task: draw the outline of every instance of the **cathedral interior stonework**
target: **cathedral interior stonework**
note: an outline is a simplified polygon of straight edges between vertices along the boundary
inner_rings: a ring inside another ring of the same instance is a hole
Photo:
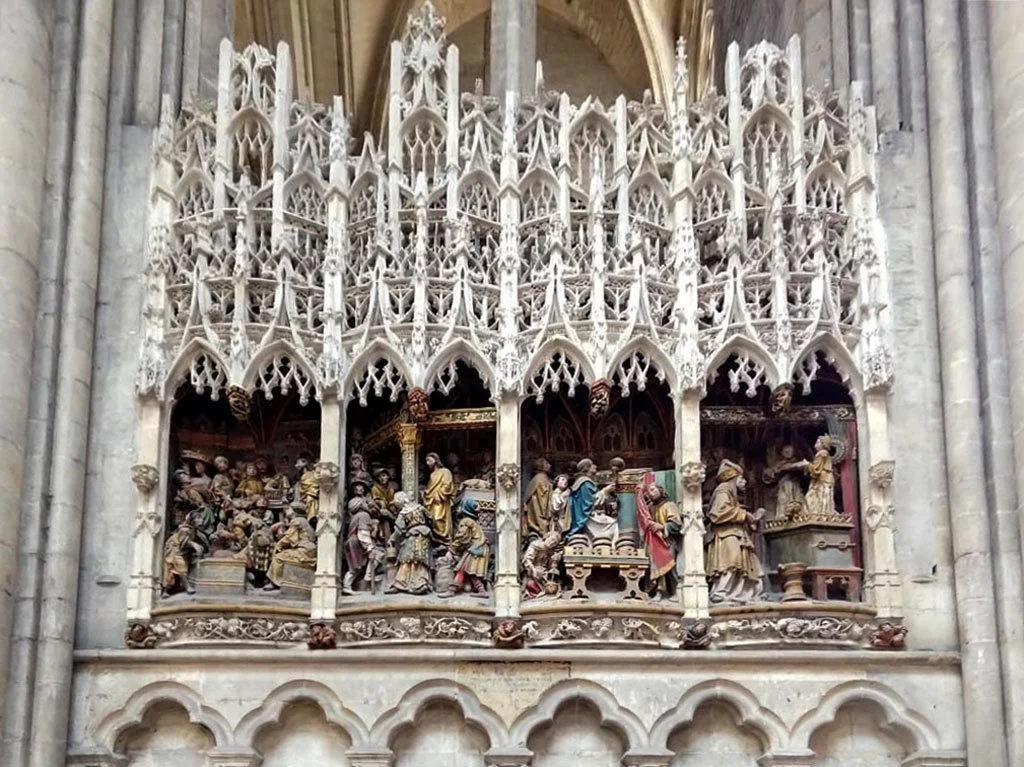
[[[1024,312],[1009,290],[1022,263],[1019,122],[1024,82],[1011,40],[1024,26],[1024,3],[890,0],[246,0],[11,0],[0,8],[0,38],[12,55],[0,68],[0,165],[13,171],[0,205],[0,284],[9,285],[11,386],[0,395],[0,456],[8,470],[0,531],[1,765],[107,767],[490,766],[1005,767],[1024,763],[1024,527],[1019,512],[1024,444]]]

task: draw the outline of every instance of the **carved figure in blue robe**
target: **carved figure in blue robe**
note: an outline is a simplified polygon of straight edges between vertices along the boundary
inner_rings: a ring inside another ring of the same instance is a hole
[[[596,504],[598,492],[595,478],[598,470],[591,459],[584,458],[577,463],[577,477],[571,489],[569,503],[571,515],[571,526],[568,532],[570,536],[584,531]]]

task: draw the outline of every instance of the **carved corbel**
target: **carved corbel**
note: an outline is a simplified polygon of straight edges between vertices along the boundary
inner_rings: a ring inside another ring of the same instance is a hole
[[[526,636],[520,620],[510,618],[506,618],[497,621],[492,634],[495,646],[502,649],[518,649],[523,647]]]
[[[141,496],[148,497],[156,488],[159,482],[160,476],[159,471],[156,467],[146,464],[138,464],[131,467],[131,478]]]
[[[338,485],[339,473],[339,468],[336,463],[328,461],[320,461],[316,465],[318,479],[320,489],[330,493],[335,491]]]
[[[429,394],[422,387],[413,387],[408,392],[407,399],[410,419],[414,422],[419,423],[425,421],[429,414]]]
[[[694,461],[686,463],[682,467],[682,480],[685,490],[692,493],[700,492],[706,477],[706,470],[703,463]]]
[[[308,649],[334,649],[336,646],[336,632],[333,626],[325,623],[315,623],[310,626],[309,635],[307,641]]]
[[[908,631],[904,626],[890,622],[883,622],[878,627],[870,636],[870,646],[874,649],[903,649],[905,646],[905,639]]]
[[[520,468],[517,464],[511,463],[500,464],[496,471],[496,478],[501,487],[510,492],[514,490],[518,485],[521,475]]]
[[[146,623],[137,622],[130,625],[125,631],[125,644],[128,649],[151,649],[157,645],[157,637],[150,625]]]
[[[884,460],[876,463],[871,466],[869,472],[869,476],[871,483],[881,490],[887,490],[891,485],[894,478],[895,462],[891,460]]]
[[[163,519],[152,497],[155,490],[159,483],[159,472],[154,466],[141,464],[132,467],[131,472],[132,479],[140,495],[140,503],[136,513],[133,528],[133,536],[137,536],[144,528],[154,539],[161,531],[163,527]]]

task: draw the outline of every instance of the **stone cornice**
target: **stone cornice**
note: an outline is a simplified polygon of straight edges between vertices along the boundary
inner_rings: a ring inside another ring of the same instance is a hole
[[[806,669],[808,673],[854,667],[864,669],[913,667],[958,668],[962,659],[958,652],[940,651],[906,651],[895,653],[853,650],[791,650],[781,651],[739,650],[718,650],[698,652],[647,648],[629,649],[586,650],[581,648],[504,650],[481,648],[430,648],[404,647],[399,655],[391,648],[322,650],[311,652],[305,649],[206,649],[200,648],[147,650],[76,650],[74,656],[78,666],[135,665],[202,665],[211,663],[226,664],[286,666],[292,664],[331,665],[363,665],[370,663],[401,665],[447,663],[507,663],[570,662],[577,665],[628,666],[669,663],[676,669],[711,667],[720,670],[729,667],[757,666],[793,670]]]

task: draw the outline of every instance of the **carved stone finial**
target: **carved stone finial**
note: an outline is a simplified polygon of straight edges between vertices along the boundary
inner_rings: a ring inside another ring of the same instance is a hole
[[[339,468],[336,463],[328,461],[320,461],[315,466],[319,482],[320,488],[329,492],[334,491],[337,486],[339,477]]]
[[[519,482],[521,474],[519,465],[513,463],[504,463],[499,466],[496,471],[496,477],[500,485],[507,491],[513,490]]]
[[[702,462],[695,461],[684,464],[682,468],[682,480],[684,488],[691,493],[700,492],[706,477],[706,469]]]
[[[131,467],[131,478],[138,490],[143,495],[148,495],[154,491],[159,482],[160,475],[158,470],[154,466],[143,464],[138,464]]]

